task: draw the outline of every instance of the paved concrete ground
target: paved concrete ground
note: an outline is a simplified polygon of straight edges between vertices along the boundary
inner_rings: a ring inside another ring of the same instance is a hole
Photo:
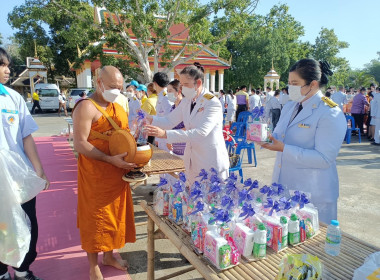
[[[361,144],[357,143],[357,137],[353,137],[353,144],[343,144],[337,161],[340,184],[340,197],[338,207],[338,218],[344,231],[361,239],[380,247],[380,147],[371,145],[364,138]],[[146,279],[146,262],[147,258],[146,251],[147,236],[146,231],[146,226],[137,227],[137,242],[133,244],[127,244],[121,251],[122,257],[130,263],[129,271],[133,279]],[[167,240],[160,240],[155,243],[156,264],[155,262],[156,277],[161,277],[190,266],[171,243]],[[243,170],[245,179],[251,177],[260,181],[270,183],[275,157],[275,153],[258,148],[257,153],[258,166],[254,167],[245,161]],[[63,119],[53,114],[45,114],[34,117],[41,128],[34,136],[46,136],[57,135],[68,126]],[[148,186],[142,186],[134,191],[135,217],[137,222],[146,221],[146,215],[139,205],[140,200],[153,200],[149,192],[155,188],[150,185],[158,181],[158,176],[153,176],[148,181]],[[195,270],[174,279],[203,279]]]

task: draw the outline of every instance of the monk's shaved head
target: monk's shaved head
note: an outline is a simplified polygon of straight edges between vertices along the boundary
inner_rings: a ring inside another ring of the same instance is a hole
[[[120,71],[116,67],[112,66],[105,66],[100,70],[99,74],[99,78],[103,79],[101,80],[108,79],[112,79],[116,78],[116,79],[120,78],[122,79],[123,77]]]
[[[99,72],[99,74],[97,80],[97,88],[96,92],[101,95],[102,92],[107,89],[115,89],[122,90],[124,81],[123,76],[119,70],[116,67],[112,66],[104,66]]]

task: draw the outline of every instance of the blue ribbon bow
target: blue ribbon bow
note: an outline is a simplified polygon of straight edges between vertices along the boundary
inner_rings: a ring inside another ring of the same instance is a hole
[[[243,190],[239,192],[239,205],[244,201],[249,201],[253,199],[253,198],[248,191],[249,190],[244,189]]]
[[[215,168],[211,168],[210,171],[212,174],[217,175],[218,173],[218,172]]]
[[[258,108],[260,107],[255,107],[252,111],[252,116],[254,120],[256,120],[260,118],[260,117],[264,115],[264,107],[262,106],[263,107]]]
[[[227,180],[226,181],[228,180],[237,181],[238,178],[237,177],[234,173],[235,172],[231,172]]]
[[[265,207],[263,208],[271,208],[270,213],[269,211],[269,216],[272,216],[274,210],[275,211],[277,212],[280,211],[280,205],[278,201],[273,201],[273,199],[271,198],[267,198],[267,204],[263,206]]]
[[[266,194],[270,191],[270,187],[269,187],[266,185],[265,185],[260,189],[260,193],[265,194]]]
[[[233,201],[230,197],[226,195],[227,196],[223,196],[221,202],[222,207],[223,207],[228,210],[230,210],[233,206],[234,208],[234,204]]]
[[[285,197],[281,197],[279,200],[279,202],[281,206],[281,210],[289,210],[291,207],[291,202]]]
[[[227,185],[226,186],[226,194],[229,195],[233,192],[237,190],[236,183],[233,181],[228,181]]]
[[[182,182],[178,181],[173,185],[174,190],[175,188],[175,192],[174,196],[177,197],[179,193],[183,192],[183,188],[181,183]]]
[[[137,119],[139,120],[143,120],[145,118],[145,114],[143,110],[138,110],[137,115]]]
[[[190,193],[190,198],[194,201],[198,199],[203,197],[203,194],[200,188],[201,187],[194,187],[192,191]]]
[[[201,182],[208,179],[208,174],[205,169],[201,169],[201,171],[197,177],[197,178],[200,177],[201,177]]]
[[[186,176],[185,173],[181,172],[179,174],[179,179],[183,182],[185,183],[187,179],[186,180]]]
[[[158,185],[156,186],[158,187],[168,184],[168,181],[164,178],[160,177],[160,181]]]
[[[243,220],[247,219],[247,218],[252,216],[255,215],[255,212],[251,204],[245,203],[244,202],[244,206],[243,204],[241,211],[242,209],[242,213],[239,216],[239,218],[243,218]]]
[[[210,179],[210,181],[212,184],[217,183],[221,183],[221,182],[218,176],[216,175],[212,175]]]
[[[214,218],[211,218],[209,222],[209,224],[211,224],[217,221],[222,221],[220,222],[226,223],[230,221],[230,218],[229,211],[224,209],[220,209],[215,212]]]
[[[221,192],[221,186],[220,188],[221,184],[218,182],[214,182],[214,184],[213,182],[209,191],[209,193],[216,193]]]
[[[195,206],[195,207],[194,211],[189,214],[192,215],[193,215],[199,212],[203,212],[204,208],[204,203],[200,201],[199,200]]]

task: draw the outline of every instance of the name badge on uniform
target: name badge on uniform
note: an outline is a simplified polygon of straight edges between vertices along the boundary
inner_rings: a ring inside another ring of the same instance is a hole
[[[202,107],[198,109],[197,112],[201,112],[204,111],[204,107]]]
[[[13,125],[14,124],[16,120],[16,116],[18,113],[18,111],[16,110],[3,109],[1,110],[2,114],[6,114],[5,117],[6,122],[10,125]]]
[[[308,124],[299,124],[298,127],[301,128],[310,128],[310,125]]]

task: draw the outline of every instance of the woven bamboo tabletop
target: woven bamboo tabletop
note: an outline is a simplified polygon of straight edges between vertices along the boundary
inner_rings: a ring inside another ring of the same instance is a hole
[[[171,154],[166,151],[159,149],[155,146],[151,146],[153,150],[153,154],[150,163],[145,166],[142,171],[145,173],[149,175],[166,173],[179,172],[184,171],[185,169],[183,160],[179,157]]]
[[[173,223],[165,217],[158,216],[147,202],[143,201],[141,205],[149,217],[175,246],[177,247],[180,252],[199,272],[205,279],[230,279],[235,280],[258,279],[263,279],[268,280],[276,277],[281,259],[286,253],[301,254],[311,254],[319,257],[324,266],[323,279],[352,279],[354,270],[362,265],[366,257],[380,249],[347,234],[343,233],[340,256],[335,257],[329,256],[324,251],[324,244],[327,226],[321,223],[319,234],[313,238],[300,245],[294,247],[290,247],[283,251],[276,253],[269,248],[266,259],[254,262],[250,262],[242,260],[239,265],[224,271],[219,271],[212,266],[205,260],[203,256],[199,256],[193,251],[192,246],[191,237],[178,226]]]

